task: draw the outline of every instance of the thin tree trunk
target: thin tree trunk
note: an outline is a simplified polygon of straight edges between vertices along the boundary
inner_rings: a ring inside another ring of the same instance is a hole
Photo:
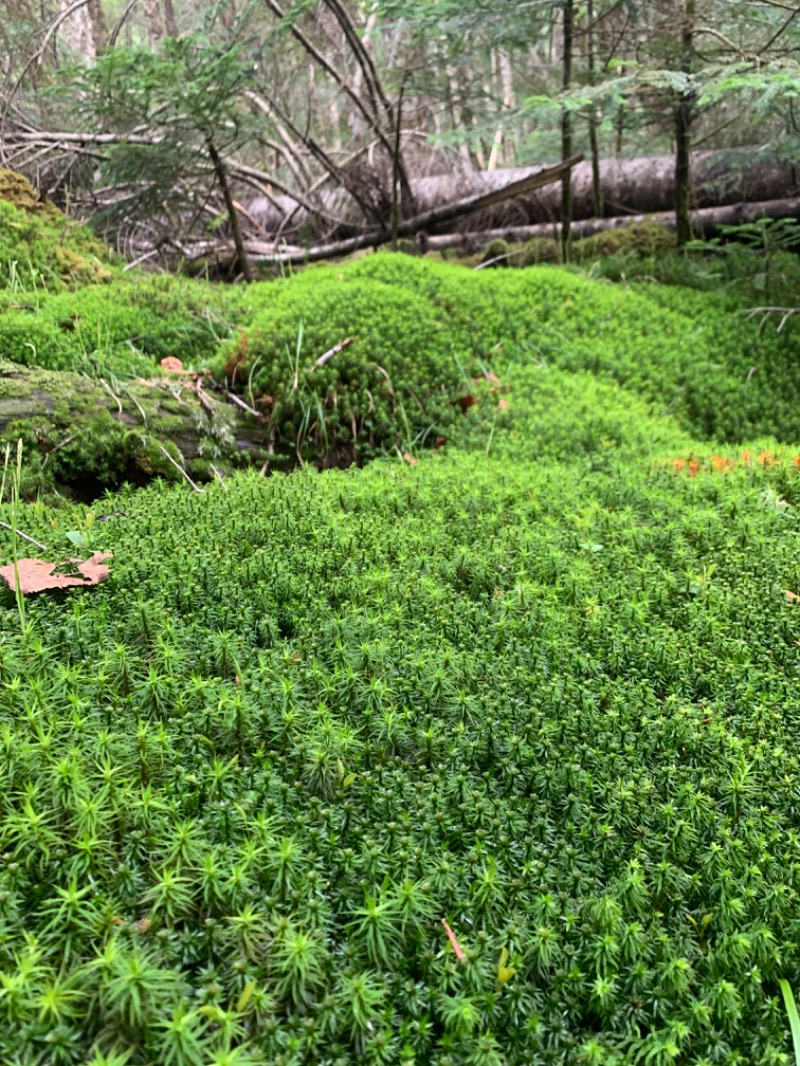
[[[149,44],[152,50],[161,41],[164,35],[164,26],[160,4],[160,0],[144,0],[143,9]]]
[[[173,0],[164,0],[163,5],[164,23],[166,35],[171,38],[177,38],[178,34],[177,22]]]
[[[65,19],[61,28],[61,33],[64,41],[70,51],[80,56],[88,62],[92,62],[96,56],[95,32],[93,23],[91,2],[87,2],[73,12]],[[72,4],[72,0],[60,0],[60,11],[65,12]]]
[[[691,208],[691,161],[690,157],[692,124],[694,116],[694,95],[684,91],[675,110],[675,134],[676,142],[675,165],[675,198],[676,232],[678,245],[682,246],[692,239]],[[686,74],[691,71],[695,13],[695,0],[685,0],[685,4],[681,34],[681,68]]]
[[[600,160],[598,130],[598,112],[594,106],[590,105],[588,125],[589,129],[590,157],[592,166],[594,213],[599,218],[603,216],[604,209],[602,188],[600,176]],[[593,0],[588,0],[587,11],[586,57],[590,83],[593,87],[595,81],[595,44],[594,21],[594,7]]]
[[[224,164],[211,139],[209,137],[206,142],[208,152],[224,197],[231,226],[233,240],[236,251],[239,266],[246,281],[255,280],[244,242],[238,212],[232,196]]]
[[[404,80],[400,88],[396,112],[396,123],[392,177],[391,223],[392,235],[391,245],[393,250],[397,250],[399,236],[398,231],[400,218],[399,205],[399,165],[401,146],[401,133],[402,111],[405,82]]]
[[[574,0],[564,0],[563,7],[563,73],[562,86],[565,92],[570,89],[572,80]],[[563,262],[569,262],[570,232],[572,217],[572,178],[571,171],[567,171],[562,180],[561,203],[561,239]],[[561,118],[561,137],[562,161],[570,158],[573,153],[573,141],[572,118],[570,111],[564,106]]]

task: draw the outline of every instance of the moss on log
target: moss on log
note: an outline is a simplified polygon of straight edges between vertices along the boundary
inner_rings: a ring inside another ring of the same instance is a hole
[[[62,492],[87,501],[127,481],[140,485],[156,477],[181,479],[180,467],[196,482],[214,477],[214,467],[223,474],[265,459],[264,429],[260,421],[219,395],[197,390],[195,380],[189,376],[132,381],[116,387],[74,373],[46,371],[0,360],[0,440],[5,445],[23,441],[25,464],[24,490],[26,494]]]

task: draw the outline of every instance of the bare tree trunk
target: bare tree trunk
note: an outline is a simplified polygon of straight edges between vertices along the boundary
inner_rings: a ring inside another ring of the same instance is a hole
[[[707,239],[717,235],[722,227],[743,225],[764,218],[800,218],[800,198],[792,198],[772,201],[738,204],[695,210],[691,213],[694,230]],[[468,233],[437,234],[428,237],[428,248],[435,251],[463,247],[465,240],[476,247],[481,247],[496,239],[502,239],[511,244],[524,242],[537,238],[547,238],[556,242],[558,238],[557,229],[551,222],[526,226],[512,226]],[[656,223],[674,230],[675,220],[674,210],[651,214],[599,219],[585,219],[572,222],[572,237],[576,240],[631,226]]]
[[[598,113],[596,108],[590,104],[588,124],[593,183],[593,200],[594,212],[597,217],[602,217],[604,209],[602,188],[600,176],[600,159],[598,135]],[[594,7],[593,0],[588,0],[587,11],[586,56],[590,84],[594,86],[595,74],[595,50]]]
[[[691,132],[694,115],[694,95],[684,91],[675,110],[675,133],[676,143],[675,166],[675,198],[676,234],[679,247],[685,245],[692,237],[691,212]],[[695,15],[695,0],[685,0],[681,36],[681,69],[688,74],[691,68]]]
[[[164,36],[164,24],[161,11],[160,0],[144,0],[143,7],[145,22],[147,30],[149,44],[152,50]]]
[[[501,102],[498,123],[495,133],[487,165],[487,170],[496,170],[502,148],[506,161],[508,156],[508,139],[504,128],[503,113],[513,107],[514,101],[511,65],[509,55],[502,51],[492,51],[492,72],[497,89],[497,95]]]
[[[565,92],[570,89],[572,80],[574,0],[563,0],[563,73],[562,86]],[[573,205],[571,171],[567,171],[562,180],[561,203],[561,239],[563,262],[569,262],[570,236]],[[573,153],[572,117],[570,111],[564,106],[561,118],[561,139],[562,161],[570,158]]]
[[[68,49],[73,53],[82,57],[89,62],[93,61],[97,53],[95,31],[92,15],[92,3],[87,3],[79,7],[66,18],[61,27],[62,38]],[[60,11],[63,12],[72,6],[72,0],[60,0]]]
[[[177,22],[173,0],[164,0],[163,7],[164,23],[166,35],[171,38],[177,38],[178,34]]]
[[[244,242],[238,212],[232,196],[224,164],[211,139],[209,137],[206,142],[208,152],[224,197],[229,218],[239,266],[246,281],[255,280]]]

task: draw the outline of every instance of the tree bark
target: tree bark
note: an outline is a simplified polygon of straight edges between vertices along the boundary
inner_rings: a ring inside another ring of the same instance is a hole
[[[245,246],[242,234],[238,211],[234,202],[224,163],[211,139],[208,137],[206,144],[225,202],[230,223],[239,266],[246,281],[250,282],[254,277]]]
[[[715,207],[747,201],[777,200],[794,195],[798,188],[795,169],[784,160],[766,157],[760,160],[756,148],[746,148],[695,152],[691,154],[691,202],[695,208]],[[675,209],[675,155],[641,157],[629,160],[604,159],[599,161],[599,176],[605,217],[631,216]],[[455,200],[463,200],[509,186],[513,182],[535,173],[538,168],[513,168],[486,172],[458,173],[415,179],[412,183],[420,213]],[[511,199],[488,208],[485,204],[480,216],[464,216],[457,225],[466,232],[512,226],[553,223],[560,218],[561,186],[552,184],[529,193],[519,192]],[[247,208],[265,230],[276,233],[282,226],[285,233],[309,226],[310,218],[306,210],[297,211],[295,202],[285,204],[286,214],[264,197],[248,201]],[[595,180],[591,160],[573,167],[573,221],[595,217]],[[362,231],[362,221],[349,207],[349,198],[335,190],[321,194],[326,217],[339,219],[339,227],[330,235],[341,239]],[[292,226],[286,226],[287,214],[293,214]],[[319,224],[312,229],[323,232]]]
[[[173,0],[164,0],[163,9],[166,35],[171,38],[177,38],[178,34],[177,22]]]
[[[152,50],[164,36],[164,24],[161,9],[160,0],[144,0],[143,8],[148,37],[149,46]]]
[[[96,56],[96,39],[93,21],[93,6],[91,0],[77,7],[72,0],[60,0],[60,15],[65,16],[61,29],[62,37],[69,50],[91,63]]]
[[[563,0],[563,69],[562,87],[565,93],[571,88],[572,81],[574,14],[573,0]],[[562,178],[561,195],[561,235],[562,257],[564,262],[569,262],[570,234],[573,211],[572,174],[570,169]],[[568,159],[573,153],[572,115],[567,107],[563,107],[561,118],[561,144],[562,160]]]
[[[675,111],[675,135],[676,143],[675,166],[675,196],[676,236],[680,247],[692,239],[691,216],[691,134],[694,115],[694,94],[687,91],[682,93]],[[695,14],[695,0],[685,0],[681,33],[681,70],[687,74],[691,72]]]
[[[593,203],[593,210],[596,217],[601,218],[604,212],[603,194],[600,173],[600,158],[598,134],[598,120],[597,109],[591,104],[588,119],[590,150],[590,157],[592,169]],[[595,57],[594,7],[593,0],[588,0],[587,7],[586,52],[587,67],[590,85],[594,86],[595,78]]]

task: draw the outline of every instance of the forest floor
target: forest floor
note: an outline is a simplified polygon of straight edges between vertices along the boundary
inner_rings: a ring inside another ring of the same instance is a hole
[[[256,410],[266,457],[288,474],[235,469],[230,427],[213,425],[194,464],[138,488],[114,482],[121,469],[110,447],[96,500],[78,504],[64,488],[71,449],[11,421],[0,511],[2,563],[109,553],[109,577],[97,585],[2,599],[0,615],[0,1058],[9,1063],[176,1064],[619,1064],[789,1063],[789,1033],[778,981],[800,985],[799,685],[800,673],[800,324],[747,317],[753,301],[713,259],[694,264],[691,287],[653,278],[687,266],[625,260],[626,280],[554,266],[489,271],[381,254],[242,289],[122,274],[85,246],[61,276],[20,255],[37,244],[30,232],[0,294],[0,355],[50,374],[80,374],[121,398],[170,355]],[[338,449],[359,465],[318,472],[313,460]],[[126,440],[128,460],[147,462]]]

